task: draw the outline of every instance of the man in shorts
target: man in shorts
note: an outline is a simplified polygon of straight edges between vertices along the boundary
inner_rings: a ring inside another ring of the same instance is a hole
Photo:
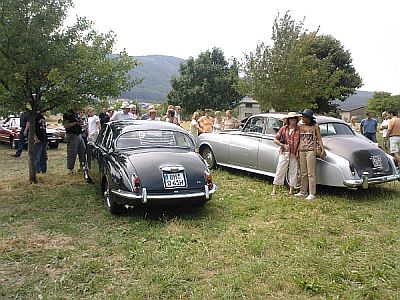
[[[397,112],[394,110],[390,110],[388,111],[389,117],[388,130],[387,134],[388,134],[390,142],[390,153],[393,154],[397,162],[398,166],[400,166],[400,120],[397,115]]]

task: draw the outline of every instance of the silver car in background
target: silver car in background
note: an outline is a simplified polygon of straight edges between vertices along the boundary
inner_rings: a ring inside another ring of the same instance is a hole
[[[387,154],[377,146],[356,135],[346,122],[336,118],[323,116],[315,116],[320,127],[321,133],[327,156],[322,159],[318,158],[316,168],[317,184],[329,186],[352,188],[367,188],[371,185],[400,180],[400,175],[392,156]],[[252,116],[248,119],[241,130],[222,132],[205,133],[198,136],[197,150],[211,169],[218,165],[274,177],[278,161],[279,148],[273,141],[277,131],[283,125],[282,118],[288,114],[280,113],[265,113]]]

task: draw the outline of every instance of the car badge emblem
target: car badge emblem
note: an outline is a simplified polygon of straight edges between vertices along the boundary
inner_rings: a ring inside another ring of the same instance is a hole
[[[383,164],[382,163],[382,159],[380,155],[375,155],[377,156],[371,156],[372,163],[375,169],[376,168],[382,168]]]

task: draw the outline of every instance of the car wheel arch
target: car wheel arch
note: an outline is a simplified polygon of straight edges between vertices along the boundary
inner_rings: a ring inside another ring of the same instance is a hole
[[[199,153],[210,169],[215,169],[217,165],[217,163],[214,152],[211,146],[207,144],[204,144],[199,147]]]

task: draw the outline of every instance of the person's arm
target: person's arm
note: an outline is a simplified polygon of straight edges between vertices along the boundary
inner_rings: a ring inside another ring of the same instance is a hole
[[[240,124],[239,120],[236,118],[234,118],[234,129],[238,128]]]
[[[323,155],[325,151],[323,143],[320,132],[320,127],[316,124],[315,126],[316,136],[318,143],[321,149],[321,155]]]
[[[64,127],[66,128],[70,128],[76,125],[79,125],[80,123],[80,121],[75,121],[70,123],[68,120],[64,120],[63,123]]]
[[[389,120],[388,124],[387,128],[388,126],[387,137],[390,137],[393,127],[393,125],[391,121],[392,120]]]
[[[360,133],[363,134],[364,134],[363,125],[363,121],[365,120],[362,120],[360,124]]]
[[[284,126],[280,128],[280,129],[276,135],[274,139],[274,143],[280,147],[282,152],[287,148],[288,150],[289,145],[287,145],[281,142],[282,135],[285,134],[285,126]]]
[[[27,136],[29,128],[30,128],[30,124],[29,120],[26,124],[24,131],[24,135]]]
[[[99,132],[101,127],[100,119],[98,117],[96,122],[97,132]]]

